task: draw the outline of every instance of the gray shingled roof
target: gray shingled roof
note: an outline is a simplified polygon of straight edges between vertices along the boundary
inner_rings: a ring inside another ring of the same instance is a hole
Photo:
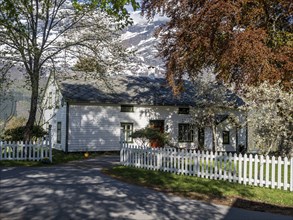
[[[174,96],[171,89],[164,78],[153,78],[145,76],[124,76],[120,75],[108,78],[106,84],[104,80],[96,81],[70,80],[64,81],[59,84],[62,94],[66,101],[75,102],[92,103],[103,104],[101,103],[114,104],[143,104],[148,105],[193,106],[197,105],[203,101],[214,99],[206,95],[202,97],[198,96],[197,87],[189,81],[184,81],[184,90],[179,96]],[[229,102],[229,105],[238,106],[243,104],[243,102],[239,97],[225,89],[226,103]],[[218,90],[219,85],[212,85]]]

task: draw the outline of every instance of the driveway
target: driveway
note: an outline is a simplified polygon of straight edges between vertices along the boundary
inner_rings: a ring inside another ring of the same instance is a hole
[[[152,219],[231,219],[243,219],[248,220],[253,219],[278,220],[287,219],[293,220],[293,217],[252,211],[201,202],[168,195],[145,188],[121,182],[104,175],[100,171],[102,167],[118,163],[118,157],[112,156],[106,156],[84,161],[78,161],[63,165],[44,167],[29,168],[25,167],[11,168],[7,168],[1,167],[0,192],[0,220],[24,219],[23,220],[44,219],[48,220],[53,219],[63,220],[70,219],[139,219],[143,220]]]

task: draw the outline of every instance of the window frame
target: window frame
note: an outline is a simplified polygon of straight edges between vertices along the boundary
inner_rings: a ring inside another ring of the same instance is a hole
[[[229,145],[230,143],[230,131],[229,131],[225,130],[227,131],[222,131],[222,144],[225,145]]]
[[[190,113],[190,108],[188,107],[179,107],[178,110],[178,114],[186,114],[186,115]]]
[[[192,124],[186,123],[178,123],[178,142],[182,143],[186,142],[184,143],[190,143],[194,141],[194,129]],[[187,129],[183,129],[185,133],[186,130],[188,130],[188,133],[183,136],[181,136],[182,132],[181,133],[182,128],[179,128],[183,126],[183,127],[187,126]]]
[[[120,124],[120,128],[121,127],[123,131],[124,141],[126,143],[133,143],[133,139],[130,135],[134,134],[133,133],[133,123],[129,122],[121,122]],[[128,126],[129,125],[132,127],[129,129],[125,129],[124,126]],[[125,133],[126,132],[128,133]]]
[[[58,144],[61,144],[62,134],[62,124],[59,120],[57,123],[56,141]]]
[[[121,105],[120,108],[120,112],[134,112],[134,105]],[[130,108],[130,110],[127,110],[127,108]]]

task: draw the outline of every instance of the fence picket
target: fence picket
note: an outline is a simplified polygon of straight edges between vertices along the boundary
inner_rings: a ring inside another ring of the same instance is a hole
[[[255,155],[254,160],[254,186],[257,186],[258,180],[257,182],[258,178],[258,155]]]
[[[227,164],[227,154],[225,151],[224,156],[224,180],[227,180],[227,166],[226,168]]]
[[[206,172],[206,178],[210,178],[209,167],[209,161],[210,155],[208,150],[206,153],[206,162],[205,166]]]
[[[291,157],[290,164],[290,190],[292,193],[293,189],[293,157]]]
[[[238,169],[238,183],[241,184],[242,180],[242,154],[239,154]],[[244,173],[243,177],[245,175]],[[245,165],[244,166],[245,168]]]
[[[200,174],[202,175],[200,175],[203,179],[204,175],[204,158],[205,156],[204,151],[201,153],[202,157],[200,159],[200,165],[201,169],[200,167]]]
[[[0,139],[0,161],[3,160],[33,160],[37,161],[42,159],[45,158],[49,158],[50,161],[52,161],[52,155],[51,136],[49,131],[49,136],[48,136],[45,141],[44,139],[39,139],[35,141],[1,141]],[[121,149],[122,151],[120,155],[122,159],[123,155],[123,149]]]
[[[271,181],[271,188],[274,189],[275,187],[275,158],[273,155],[272,160],[272,166]]]
[[[197,161],[196,168],[196,176],[199,177],[200,175],[200,151],[197,151],[196,160]]]
[[[234,167],[233,178],[233,182],[237,182],[237,162],[238,158],[236,153],[234,153],[234,158],[233,156],[234,163]]]
[[[264,159],[262,154],[260,157],[260,175],[259,184],[262,188],[263,184],[263,179],[264,165]]]
[[[252,185],[252,179],[253,181],[252,174],[252,166],[253,158],[251,153],[249,156],[249,178],[248,176],[249,180],[248,178],[249,185]]]
[[[229,163],[228,161],[229,164],[228,175],[228,181],[231,182],[232,182],[232,155],[233,154],[229,153],[228,159]]]
[[[267,154],[266,159],[265,171],[266,169],[265,173],[266,171],[265,183],[265,187],[267,187],[268,189],[269,185],[269,178],[270,164],[270,160],[268,155]]]
[[[278,158],[278,174],[277,179],[278,177],[277,182],[277,188],[280,189],[281,189],[281,169],[282,163],[280,155]]]
[[[286,190],[287,190],[288,186],[288,159],[286,156],[284,159],[284,182],[283,189]],[[292,176],[292,173],[291,174]]]
[[[214,177],[214,171],[213,173],[214,169],[213,171],[214,163],[213,164],[214,159],[214,156],[213,151],[211,151],[210,156],[210,162],[209,160],[210,166],[210,172],[209,170],[210,174],[210,179],[213,179]]]
[[[215,170],[214,173],[215,171],[214,178],[214,179],[218,179],[218,152],[215,152],[215,157],[214,155],[215,159],[214,162],[215,166],[214,164],[215,168]]]
[[[222,175],[222,163],[223,155],[221,151],[219,154],[219,179],[221,180],[223,176]]]
[[[180,170],[181,170],[180,174],[183,174],[184,172],[184,164],[185,166],[184,161],[184,149],[181,149],[180,154],[181,155],[180,158],[180,166],[181,164]]]
[[[293,159],[284,158],[278,157],[276,161],[276,157],[272,157],[271,161],[269,156],[260,156],[249,154],[249,156],[235,153],[234,155],[225,153],[210,152],[181,149],[167,148],[144,148],[134,145],[123,144],[121,148],[120,157],[121,164],[152,170],[162,170],[166,172],[170,172],[180,174],[198,176],[198,177],[214,179],[223,179],[231,182],[235,182],[263,187],[269,187],[293,191]],[[36,154],[41,151],[44,142],[34,143],[24,143],[23,145],[12,143],[5,145],[1,142],[0,144],[1,156],[0,158],[9,157],[9,151],[12,156],[15,151],[19,158],[25,158],[35,157],[35,159],[41,159],[42,155]],[[37,146],[38,148],[34,147],[30,148],[32,146]],[[17,147],[14,151],[13,147]],[[290,175],[287,174],[289,170]],[[35,152],[32,154],[29,152]]]

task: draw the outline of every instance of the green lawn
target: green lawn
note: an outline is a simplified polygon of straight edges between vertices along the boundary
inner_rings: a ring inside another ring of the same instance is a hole
[[[173,193],[185,196],[189,196],[198,199],[202,199],[207,201],[218,200],[234,200],[237,198],[280,206],[293,207],[293,192],[257,187],[247,186],[235,183],[231,183],[227,181],[213,180],[183,175],[178,175],[170,173],[158,171],[153,171],[129,167],[117,166],[111,169],[105,170],[106,173],[112,176],[129,182],[154,188],[164,191]]]
[[[70,161],[87,159],[84,156],[84,152],[66,153],[62,151],[53,149],[52,156],[52,163],[47,163],[47,161],[30,161],[26,160],[22,161],[20,160],[18,161],[14,160],[10,160],[0,161],[0,166],[26,166],[30,166],[28,167],[35,166],[41,166],[54,165],[62,163],[66,163]],[[90,152],[88,158],[94,158],[100,155],[106,154],[103,152]]]

